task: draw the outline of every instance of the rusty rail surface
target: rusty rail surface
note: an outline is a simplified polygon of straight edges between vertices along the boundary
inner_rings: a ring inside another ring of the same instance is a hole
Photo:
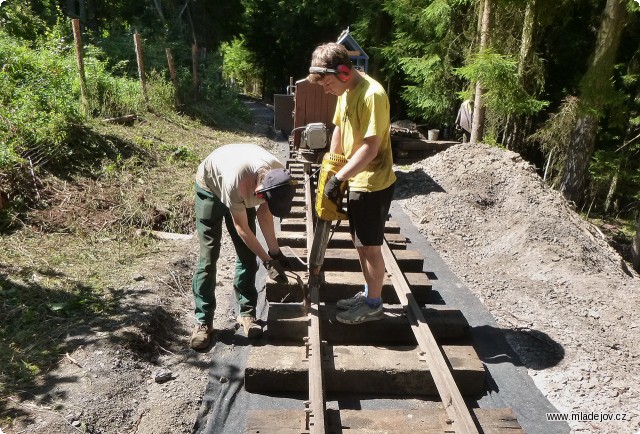
[[[456,385],[455,381],[444,356],[429,327],[421,310],[412,293],[405,277],[397,263],[391,250],[385,240],[382,250],[386,270],[389,274],[397,294],[408,318],[419,346],[425,356],[425,360],[431,371],[442,402],[456,432],[473,434],[479,432],[476,426],[469,409]]]
[[[322,351],[321,334],[319,318],[319,297],[320,283],[310,275],[308,299],[308,316],[309,320],[307,340],[306,344],[309,351],[307,355],[309,362],[309,391],[310,411],[305,414],[307,426],[312,434],[320,434],[325,432],[325,397],[323,381]],[[312,164],[304,163],[306,218],[307,246],[308,253],[312,252],[314,230],[313,223],[313,199]],[[311,264],[311,259],[308,255],[306,263]]]

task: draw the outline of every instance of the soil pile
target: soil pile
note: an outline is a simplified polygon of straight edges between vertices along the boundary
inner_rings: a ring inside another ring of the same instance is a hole
[[[503,328],[528,332],[560,356],[558,365],[542,370],[536,369],[538,359],[548,356],[513,338],[509,340],[541,390],[560,411],[570,413],[598,413],[626,419],[620,422],[575,422],[570,425],[577,431],[608,433],[636,433],[640,427],[640,387],[636,379],[640,373],[640,279],[606,241],[599,230],[576,214],[560,194],[547,186],[536,173],[534,168],[515,153],[482,145],[461,144],[415,164],[399,174],[396,195],[413,221],[449,266],[481,300]]]

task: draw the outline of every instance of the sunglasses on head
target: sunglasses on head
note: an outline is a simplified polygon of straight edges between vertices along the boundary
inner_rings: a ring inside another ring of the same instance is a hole
[[[309,68],[309,74],[317,74],[323,76],[323,77],[328,74],[332,74],[336,76],[340,81],[345,82],[349,80],[351,75],[351,70],[346,66],[340,63],[335,69],[331,68],[313,66]]]
[[[336,69],[321,67],[310,67],[309,69],[309,73],[314,74],[324,75],[331,74],[338,74],[338,72]]]

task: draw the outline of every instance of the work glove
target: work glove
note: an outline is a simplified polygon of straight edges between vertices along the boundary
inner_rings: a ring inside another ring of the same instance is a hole
[[[264,261],[263,264],[267,271],[269,277],[273,280],[280,283],[288,283],[288,279],[285,273],[284,267],[278,259],[274,259],[270,261]]]
[[[283,267],[283,268],[287,270],[291,269],[291,264],[288,258],[283,254],[281,250],[276,254],[274,254],[269,251],[268,250],[268,254],[273,260],[278,260]]]
[[[346,181],[342,181],[338,179],[336,175],[333,175],[325,185],[324,190],[324,195],[330,200],[338,206],[340,206],[342,201],[343,191],[342,187]]]

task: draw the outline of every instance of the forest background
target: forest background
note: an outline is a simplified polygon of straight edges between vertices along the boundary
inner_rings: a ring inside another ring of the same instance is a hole
[[[290,80],[305,78],[314,46],[333,40],[346,28],[369,56],[369,74],[386,86],[392,104],[392,120],[410,119],[417,124],[452,130],[459,104],[466,99],[474,100],[474,140],[518,152],[535,166],[542,177],[609,235],[609,242],[640,269],[640,7],[636,0],[3,0],[0,4],[0,233],[4,238],[29,225],[52,233],[115,230],[116,219],[130,228],[188,232],[193,230],[191,210],[185,200],[168,209],[152,209],[151,194],[135,198],[147,208],[130,206],[116,199],[92,197],[101,184],[114,179],[122,184],[124,169],[145,168],[163,161],[189,170],[201,158],[188,146],[169,144],[159,138],[161,131],[121,141],[102,126],[104,118],[159,116],[171,125],[199,122],[221,130],[233,130],[250,117],[238,95],[249,95],[271,104],[274,93],[285,93]],[[53,203],[51,185],[68,189],[66,181],[88,176],[99,186],[86,190],[87,202],[93,200],[97,211],[108,207],[120,211],[98,228],[80,224],[62,227],[41,213]],[[14,292],[12,284],[0,279],[4,328],[0,332],[12,348],[2,353],[25,354],[18,332],[28,336],[29,327],[53,312],[58,316],[69,304],[49,303],[40,310],[43,295]],[[0,379],[34,376],[38,364],[35,357],[10,357]],[[86,98],[84,100],[70,19],[80,19],[83,41]],[[132,37],[138,32],[143,42],[146,90],[143,95]],[[80,296],[78,309],[106,309],[100,300]],[[172,50],[176,81],[170,80],[166,50]],[[54,177],[65,182],[64,186],[42,180]]]
[[[87,136],[81,133],[89,118],[116,116],[148,110],[159,112],[182,111],[211,122],[217,117],[239,117],[240,105],[232,103],[239,91],[271,102],[273,93],[285,93],[290,78],[299,79],[305,77],[311,52],[317,44],[333,40],[347,27],[369,56],[369,73],[387,86],[394,120],[408,118],[419,124],[450,130],[462,99],[475,99],[473,140],[513,149],[537,166],[543,177],[590,217],[623,220],[618,239],[630,245],[638,217],[640,193],[640,46],[639,4],[632,0],[437,0],[315,1],[237,0],[221,1],[157,0],[140,2],[80,0],[31,0],[24,2],[4,1],[0,10],[0,57],[3,77],[0,89],[0,167],[5,199],[11,197],[14,211],[33,204],[34,192],[15,184],[20,172],[35,165],[44,169],[63,163]],[[84,35],[89,106],[82,110],[69,17],[80,18]],[[142,36],[149,91],[146,102],[140,95],[132,36],[137,30]],[[165,50],[171,47],[177,68],[177,87],[170,86]],[[192,47],[198,50],[197,92],[192,91]]]

